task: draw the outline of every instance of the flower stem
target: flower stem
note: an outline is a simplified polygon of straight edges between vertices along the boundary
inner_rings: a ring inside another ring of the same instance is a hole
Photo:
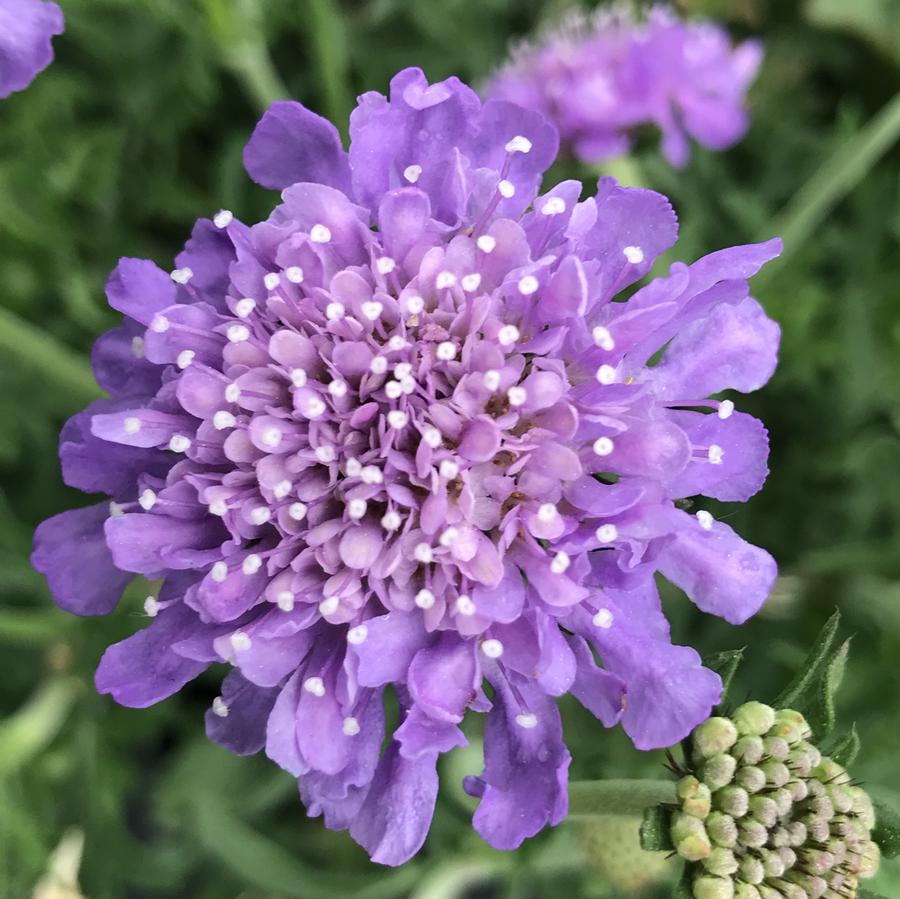
[[[578,781],[569,784],[569,817],[585,817],[608,814],[640,814],[647,808],[664,803],[675,802],[675,783],[669,780],[620,779],[614,780]]]

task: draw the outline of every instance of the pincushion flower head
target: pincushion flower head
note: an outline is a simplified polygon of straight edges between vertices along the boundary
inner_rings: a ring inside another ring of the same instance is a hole
[[[259,123],[245,151],[246,168],[260,184],[283,192],[268,220],[248,227],[226,210],[198,222],[171,276],[147,260],[121,259],[106,291],[124,324],[100,338],[93,354],[98,381],[111,395],[70,420],[62,434],[61,457],[66,482],[113,499],[53,517],[37,530],[34,557],[62,607],[80,614],[107,614],[134,573],[162,583],[145,604],[149,625],[104,653],[96,685],[124,705],[143,707],[164,699],[216,661],[234,666],[206,717],[210,737],[241,754],[260,750],[299,778],[302,801],[331,828],[347,828],[377,861],[397,865],[415,852],[426,837],[438,787],[437,756],[466,742],[460,724],[468,709],[486,714],[484,774],[465,785],[480,800],[474,826],[493,846],[510,848],[566,814],[568,758],[554,697],[570,691],[607,726],[620,721],[640,749],[670,745],[707,718],[722,685],[691,648],[672,645],[652,577],[660,571],[707,611],[740,623],[764,603],[776,575],[773,560],[704,510],[690,515],[678,501],[697,494],[741,502],[759,489],[766,475],[767,435],[761,423],[710,394],[759,388],[774,371],[779,331],[748,293],[747,279],[780,250],[779,241],[719,251],[618,299],[676,239],[676,216],[662,195],[602,180],[595,195],[580,202],[581,183],[566,181],[539,195],[540,178],[557,153],[557,133],[539,114],[502,101],[484,103],[455,77],[430,86],[418,69],[394,77],[389,97],[366,93],[351,117],[349,154],[332,125],[295,102],[276,102]],[[385,750],[384,690],[395,691],[401,718]]]
[[[63,13],[57,4],[43,0],[0,0],[0,100],[27,87],[40,71],[47,67],[53,59],[52,37],[61,34],[64,26]]]
[[[557,126],[565,146],[583,162],[597,162],[628,151],[635,127],[654,124],[662,133],[662,152],[671,164],[681,168],[690,158],[690,138],[711,149],[722,150],[736,143],[748,129],[745,96],[762,60],[762,45],[752,40],[733,46],[723,27],[711,22],[684,22],[665,6],[651,8],[644,21],[637,21],[627,9],[602,10],[592,21],[572,20],[533,45],[521,48],[487,88],[488,97],[511,101],[540,111]]]

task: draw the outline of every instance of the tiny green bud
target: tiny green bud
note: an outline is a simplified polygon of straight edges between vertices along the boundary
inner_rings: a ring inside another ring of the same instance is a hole
[[[830,853],[823,850],[807,849],[800,852],[799,855],[807,871],[813,874],[819,875],[827,873],[834,866],[835,860],[834,856]]]
[[[819,764],[813,768],[812,775],[823,784],[838,783],[847,783],[850,779],[847,775],[845,768],[827,757],[822,757]]]
[[[734,899],[734,885],[731,879],[705,875],[695,879],[693,883],[693,891],[695,899]]]
[[[877,872],[880,865],[881,854],[879,846],[870,840],[864,849],[859,868],[858,875],[860,878],[867,879],[874,877]]]
[[[772,790],[768,795],[776,805],[779,817],[784,817],[790,812],[793,806],[793,801],[789,788],[783,787]]]
[[[738,881],[735,887],[735,899],[761,899],[761,894],[755,885],[747,882]]]
[[[808,785],[806,781],[797,779],[799,780],[793,780],[785,785],[789,791],[794,802],[798,803],[806,799],[809,793]]]
[[[760,848],[764,846],[768,839],[768,832],[766,827],[760,823],[752,820],[744,820],[739,825],[739,842],[745,846],[751,848]]]
[[[738,831],[734,818],[729,815],[719,811],[713,811],[706,820],[707,832],[712,842],[719,846],[727,848],[733,848],[737,845]]]
[[[867,829],[871,830],[875,825],[875,811],[870,797],[862,788],[856,787],[851,787],[852,809],[853,813],[858,816]]]
[[[711,809],[711,790],[705,783],[701,783],[692,777],[683,779],[686,780],[691,779],[697,786],[686,787],[685,792],[689,795],[683,796],[682,806],[683,810],[687,813],[701,819],[706,818]]]
[[[803,888],[798,885],[782,879],[772,880],[772,885],[779,891],[781,896],[785,899],[808,899],[806,892]]]
[[[690,798],[695,795],[697,790],[701,784],[699,780],[694,775],[687,775],[679,780],[676,786],[676,792],[678,797],[683,800]]]
[[[729,849],[722,847],[714,848],[703,863],[704,869],[709,873],[718,876],[729,876],[738,871],[738,862],[733,852]]]
[[[712,717],[695,729],[693,736],[693,743],[695,751],[703,758],[708,758],[726,752],[735,744],[738,735],[735,725],[730,719],[722,717]]]
[[[826,794],[825,796],[816,797],[810,801],[809,807],[812,813],[817,817],[830,820],[834,816],[835,810],[829,798]]]
[[[714,805],[722,811],[736,818],[744,816],[749,808],[749,797],[747,791],[740,787],[734,785],[730,785],[715,792],[713,799]]]
[[[769,736],[764,739],[764,751],[766,755],[779,761],[783,761],[787,760],[791,752],[791,748],[787,741],[783,738],[778,736]]]
[[[808,818],[803,819],[806,826],[808,841],[812,841],[818,843],[822,843],[828,840],[830,832],[829,820],[821,818]]]
[[[776,850],[785,865],[786,869],[791,869],[797,864],[797,856],[795,851],[789,847],[781,847]]]
[[[837,783],[827,785],[827,794],[836,813],[846,814],[852,810],[853,806],[853,797],[851,791],[846,785]]]
[[[789,709],[780,709],[775,714],[775,722],[768,734],[782,737],[792,744],[810,737],[812,732],[804,716],[799,712]]]
[[[741,859],[739,867],[741,879],[750,884],[756,885],[762,883],[766,875],[763,863],[760,859],[754,856],[746,855]]]
[[[770,707],[759,702],[750,701],[737,708],[732,716],[738,731],[739,735],[763,736],[771,729],[776,719],[775,711]]]
[[[700,834],[705,834],[705,830],[703,821],[689,814],[680,811],[674,813],[673,817],[671,830],[673,841],[677,843],[684,838],[691,835]]]
[[[752,818],[769,828],[773,827],[776,823],[778,819],[778,811],[777,806],[773,800],[766,796],[752,796],[750,799],[750,813]]]
[[[673,817],[672,834],[673,842],[679,855],[689,861],[699,861],[707,857],[711,850],[711,845],[702,821],[695,817],[682,812],[676,812]]]
[[[750,765],[754,765],[760,761],[763,757],[764,749],[763,739],[759,736],[753,735],[749,735],[740,737],[732,749],[731,753],[737,760],[739,764]]]
[[[807,826],[801,821],[793,821],[786,826],[788,838],[787,845],[794,846],[801,846],[807,841]]]
[[[790,781],[790,771],[784,763],[773,760],[763,761],[759,766],[765,775],[767,783],[774,787],[781,787]]]
[[[702,778],[711,790],[717,790],[730,784],[736,771],[737,763],[733,756],[722,753],[707,758],[702,767]]]
[[[756,793],[763,789],[766,785],[766,775],[763,770],[758,767],[747,765],[738,769],[734,779],[735,783],[743,788],[749,793]]]
[[[784,862],[777,851],[769,851],[763,850],[762,855],[762,863],[766,878],[780,877],[785,872],[786,868]]]

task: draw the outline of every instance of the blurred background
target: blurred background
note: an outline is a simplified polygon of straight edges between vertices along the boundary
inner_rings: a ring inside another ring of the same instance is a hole
[[[60,424],[95,395],[87,359],[92,339],[115,322],[102,294],[105,277],[120,255],[147,256],[169,269],[195,218],[227,206],[247,222],[264,218],[273,200],[244,177],[240,151],[262,109],[275,97],[294,96],[345,128],[357,92],[384,89],[397,68],[419,64],[433,81],[454,73],[478,85],[503,59],[511,44],[573,4],[519,0],[62,0],[68,31],[55,41],[57,60],[30,88],[0,104],[0,780],[0,895],[14,899],[182,899],[369,899],[410,896],[415,899],[668,896],[674,872],[660,856],[639,855],[632,820],[569,821],[508,856],[489,849],[470,831],[471,804],[459,787],[459,773],[478,767],[477,725],[469,749],[446,758],[435,824],[421,856],[397,872],[378,869],[348,838],[304,817],[292,779],[262,758],[236,759],[204,739],[202,713],[218,690],[218,670],[152,710],[125,710],[92,691],[92,674],[103,648],[140,627],[143,592],[136,590],[109,619],[76,619],[55,610],[42,580],[28,566],[32,530],[41,519],[85,500],[62,485],[55,451]],[[689,0],[681,10],[725,20],[735,36],[760,35],[767,57],[751,97],[753,128],[738,148],[718,155],[696,148],[688,168],[676,173],[659,157],[652,138],[630,158],[606,167],[627,183],[649,185],[670,195],[683,223],[677,257],[689,261],[713,249],[782,234],[787,252],[755,282],[755,293],[784,330],[780,368],[770,386],[741,405],[765,420],[772,435],[771,477],[763,493],[741,508],[721,511],[739,532],[775,553],[783,573],[774,597],[756,621],[737,629],[702,615],[677,595],[666,599],[676,638],[710,653],[747,646],[733,698],[774,698],[836,605],[854,641],[839,704],[843,725],[856,724],[863,747],[853,772],[876,794],[900,801],[900,178],[900,6],[895,0]],[[606,732],[574,702],[563,707],[574,778],[661,776],[662,754],[635,752],[619,732]],[[885,862],[873,890],[900,897],[900,865]],[[558,170],[591,181],[599,174],[563,160]]]

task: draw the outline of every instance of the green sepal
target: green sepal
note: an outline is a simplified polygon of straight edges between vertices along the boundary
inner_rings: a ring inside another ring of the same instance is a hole
[[[672,813],[669,807],[657,805],[644,810],[639,832],[641,848],[647,851],[671,851],[675,848],[671,838]]]
[[[722,707],[726,701],[728,692],[737,670],[743,660],[745,649],[740,649],[723,651],[704,658],[704,665],[718,674],[722,680],[723,688],[718,708]]]
[[[900,854],[900,814],[892,807],[888,805],[881,800],[873,798],[873,804],[875,809],[876,821],[872,834],[872,840],[878,845],[884,858],[893,858]]]
[[[861,748],[861,742],[854,722],[849,730],[841,734],[833,735],[831,740],[822,746],[822,752],[836,762],[846,768],[853,764]]]
[[[694,899],[693,889],[692,885],[693,879],[691,871],[691,866],[685,866],[682,876],[676,884],[673,891],[672,899]]]
[[[794,679],[772,704],[777,708],[789,708],[804,713],[817,739],[822,740],[828,736],[834,728],[835,720],[834,698],[842,680],[849,648],[849,639],[834,647],[840,625],[840,611],[835,611],[820,633]]]

